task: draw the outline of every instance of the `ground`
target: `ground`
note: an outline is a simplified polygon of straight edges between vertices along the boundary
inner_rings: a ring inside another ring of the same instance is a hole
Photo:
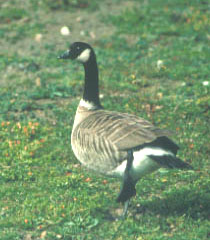
[[[25,239],[116,239],[156,240],[160,239],[205,240],[210,237],[210,182],[209,147],[210,72],[209,68],[210,50],[210,22],[209,18],[210,8],[208,1],[200,0],[191,2],[176,0],[139,1],[107,0],[102,1],[78,0],[58,0],[54,1],[44,0],[36,1],[14,0],[1,2],[0,19],[0,181],[0,235],[2,240]],[[82,168],[73,155],[70,144],[70,134],[76,108],[82,93],[83,85],[83,69],[75,63],[57,60],[57,56],[67,49],[68,45],[75,41],[85,41],[90,43],[96,51],[100,74],[100,94],[102,103],[106,109],[132,113],[145,118],[161,128],[165,128],[174,132],[173,140],[180,146],[179,157],[193,166],[194,171],[170,171],[163,169],[142,179],[137,185],[137,196],[132,200],[127,219],[123,221],[113,221],[114,217],[119,215],[123,207],[114,201],[121,185],[118,181],[99,176]],[[60,31],[66,25],[71,32],[68,36],[61,35]]]

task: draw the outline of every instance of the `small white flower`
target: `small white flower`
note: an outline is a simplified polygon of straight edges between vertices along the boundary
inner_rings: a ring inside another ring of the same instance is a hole
[[[209,85],[209,81],[204,81],[202,82],[203,86],[208,86]]]
[[[77,23],[78,22],[81,22],[82,18],[80,16],[76,18]]]
[[[68,27],[67,26],[63,26],[60,31],[60,32],[63,36],[67,36],[70,35],[70,31]]]
[[[157,68],[160,70],[163,65],[163,61],[162,60],[158,60],[157,63]]]
[[[95,40],[96,36],[94,32],[90,32],[90,35],[93,40],[94,38]]]
[[[35,41],[37,42],[41,42],[43,36],[41,36],[43,35],[39,33],[35,35]]]
[[[85,31],[83,30],[81,30],[80,33],[81,36],[85,36]]]

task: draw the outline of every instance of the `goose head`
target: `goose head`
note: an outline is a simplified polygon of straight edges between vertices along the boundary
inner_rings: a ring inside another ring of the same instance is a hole
[[[57,58],[62,59],[68,59],[75,60],[83,64],[85,72],[84,87],[83,96],[80,103],[80,106],[85,106],[85,108],[90,110],[102,108],[99,98],[98,73],[98,69],[96,60],[96,56],[93,49],[88,43],[80,42],[74,42],[74,43],[70,45],[69,49],[60,56]]]
[[[93,50],[91,46],[89,44],[82,42],[73,42],[75,43],[71,44],[68,50],[58,57],[60,59],[67,59],[76,60],[84,64],[91,60],[95,55]]]

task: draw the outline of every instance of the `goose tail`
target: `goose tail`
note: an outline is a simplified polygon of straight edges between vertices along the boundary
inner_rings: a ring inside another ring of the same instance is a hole
[[[187,169],[189,170],[194,168],[189,164],[180,159],[173,155],[168,155],[160,156],[150,155],[149,157],[153,160],[159,164],[163,167],[169,168],[171,169],[175,168],[182,169]]]

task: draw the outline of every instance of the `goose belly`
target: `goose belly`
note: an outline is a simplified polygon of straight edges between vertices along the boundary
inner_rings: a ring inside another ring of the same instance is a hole
[[[118,151],[115,149],[109,149],[109,147],[106,148],[106,152],[102,147],[92,145],[94,144],[89,144],[88,147],[83,146],[80,142],[75,142],[75,140],[72,144],[72,149],[77,159],[86,167],[97,172],[102,174],[109,175],[108,173],[113,169],[117,167],[121,159],[126,159],[126,152],[122,152]]]
[[[134,151],[133,154],[133,160],[131,168],[129,173],[133,179],[135,181],[136,181],[144,176],[157,170],[160,168],[160,165],[153,160],[149,157],[150,155],[161,156],[167,155],[172,153],[162,149],[158,148],[151,148],[147,147],[142,149],[138,151]],[[127,159],[118,166],[112,171],[109,174],[115,177],[123,178],[127,163]]]

